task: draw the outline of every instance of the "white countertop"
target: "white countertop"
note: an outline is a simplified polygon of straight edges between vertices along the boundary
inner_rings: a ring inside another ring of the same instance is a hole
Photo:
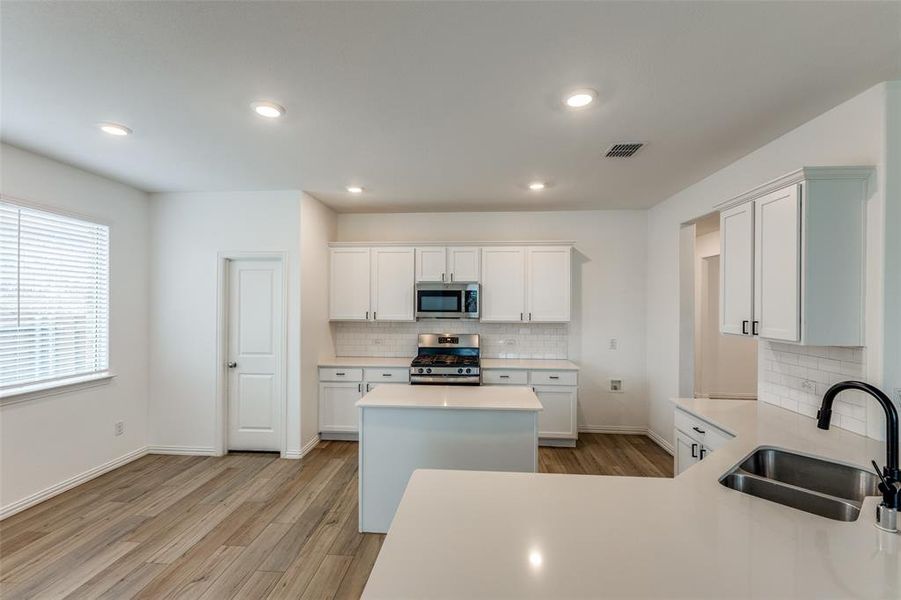
[[[676,400],[678,405],[738,436],[675,479],[423,470],[414,472],[365,590],[363,598],[551,598],[632,597],[655,598],[774,598],[901,597],[901,536],[878,531],[873,525],[877,497],[866,499],[858,521],[850,523],[837,522],[731,490],[718,483],[719,478],[760,445],[772,445],[866,467],[871,459],[884,463],[884,445],[836,428],[827,431],[817,430],[814,420],[764,403],[722,400]]]
[[[481,365],[482,369],[510,369],[549,370],[578,370],[579,366],[567,360],[521,359],[503,359],[481,358]],[[330,357],[319,361],[318,366],[323,367],[358,367],[381,368],[409,367],[413,357],[398,358],[386,357]]]
[[[408,386],[377,386],[355,404],[364,408],[417,408],[440,409],[501,410],[514,411],[542,411],[542,405],[530,387],[524,386],[450,386],[428,385],[412,385]]]

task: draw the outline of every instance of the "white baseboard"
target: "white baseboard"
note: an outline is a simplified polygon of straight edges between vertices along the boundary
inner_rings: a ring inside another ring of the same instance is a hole
[[[671,455],[675,455],[675,451],[671,443],[649,428],[646,433],[649,438],[653,441],[659,446]]]
[[[147,447],[147,453],[152,454],[181,455],[216,456],[217,456],[216,450],[212,447],[186,446],[173,446],[153,445]]]
[[[77,475],[10,504],[0,508],[0,520],[4,519],[73,488],[116,468],[120,467],[141,457],[148,454],[148,447],[142,447]]]
[[[636,426],[597,426],[585,425],[583,426],[579,426],[578,431],[588,433],[622,434],[625,435],[644,435],[648,431],[646,427]]]
[[[629,435],[646,435],[659,446],[671,455],[674,455],[674,449],[671,443],[666,440],[650,429],[645,427],[637,426],[592,426],[587,425],[579,427],[579,432],[592,433],[599,433]]]
[[[283,458],[290,459],[300,459],[312,451],[317,446],[320,441],[319,435],[316,435],[306,444],[300,450],[287,450],[284,454]]]

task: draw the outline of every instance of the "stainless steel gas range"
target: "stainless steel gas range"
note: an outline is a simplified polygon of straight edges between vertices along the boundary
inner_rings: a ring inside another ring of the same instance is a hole
[[[418,355],[413,359],[410,369],[410,384],[455,385],[481,385],[479,334],[419,334],[418,339]]]

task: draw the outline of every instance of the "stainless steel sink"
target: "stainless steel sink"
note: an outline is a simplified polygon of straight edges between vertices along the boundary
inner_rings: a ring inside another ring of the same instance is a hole
[[[774,448],[759,448],[720,480],[721,484],[735,490],[824,517],[842,521],[853,521],[858,518],[864,497],[880,495],[877,488],[878,479],[875,474],[858,468],[809,457]]]

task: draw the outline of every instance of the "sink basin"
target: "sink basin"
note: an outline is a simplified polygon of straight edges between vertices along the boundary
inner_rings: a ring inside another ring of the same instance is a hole
[[[878,478],[874,473],[853,467],[772,448],[759,448],[720,480],[720,484],[735,490],[824,517],[842,521],[853,521],[858,518],[864,497],[880,495],[877,488]]]

